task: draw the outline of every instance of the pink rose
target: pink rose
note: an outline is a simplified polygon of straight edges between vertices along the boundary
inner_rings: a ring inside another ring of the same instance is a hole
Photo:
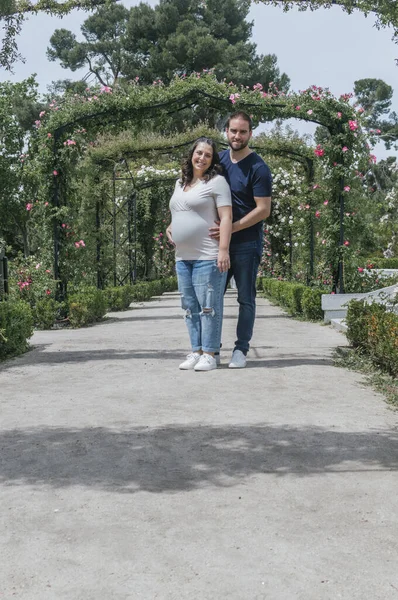
[[[314,151],[315,155],[319,157],[320,157],[324,156],[325,152],[323,148],[319,145],[317,145],[316,149]]]

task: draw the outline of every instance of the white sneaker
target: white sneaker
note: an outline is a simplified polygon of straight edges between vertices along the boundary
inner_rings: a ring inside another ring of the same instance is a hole
[[[215,358],[209,354],[202,354],[196,365],[195,363],[194,370],[197,371],[209,371],[217,368],[217,363]]]
[[[246,357],[243,352],[237,349],[233,351],[233,352],[231,360],[229,364],[229,368],[242,368],[246,367],[247,362]]]
[[[185,361],[184,361],[179,365],[179,369],[184,370],[192,370],[198,362],[202,355],[196,352],[192,353],[188,354]]]

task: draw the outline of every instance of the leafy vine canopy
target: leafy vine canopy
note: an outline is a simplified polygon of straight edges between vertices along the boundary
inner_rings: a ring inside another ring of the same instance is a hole
[[[213,110],[225,116],[238,110],[249,112],[256,124],[273,120],[295,118],[316,123],[325,127],[329,132],[323,143],[312,151],[316,158],[326,163],[336,176],[351,177],[354,170],[360,168],[359,162],[372,160],[365,131],[362,130],[362,109],[352,106],[349,93],[335,98],[329,90],[314,86],[299,92],[283,93],[273,86],[266,93],[258,83],[253,89],[235,85],[231,82],[218,82],[211,73],[195,73],[188,77],[177,77],[166,87],[159,81],[151,86],[142,86],[136,81],[127,86],[111,88],[106,86],[95,92],[91,89],[80,95],[65,99],[62,103],[51,102],[47,111],[43,111],[37,123],[38,157],[46,174],[61,174],[54,150],[59,150],[65,146],[70,150],[76,151],[83,129],[90,144],[95,144],[95,136],[105,131],[114,134],[130,127],[134,130],[146,134],[164,132],[169,126],[173,114],[184,109],[194,110],[205,109],[210,116]]]
[[[285,11],[295,8],[304,11],[308,9],[313,10],[321,8],[330,8],[333,6],[338,6],[351,15],[356,9],[362,12],[367,16],[373,12],[376,16],[376,25],[378,28],[387,27],[392,27],[394,37],[398,42],[398,3],[392,0],[331,0],[327,1],[321,0],[252,0],[257,4],[269,4],[275,6],[282,6]]]

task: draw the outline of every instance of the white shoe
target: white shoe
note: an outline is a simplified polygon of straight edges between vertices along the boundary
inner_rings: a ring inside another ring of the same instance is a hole
[[[209,354],[204,353],[206,354],[202,354],[196,365],[195,363],[194,370],[197,371],[209,371],[217,368],[217,363],[215,358]]]
[[[202,355],[196,352],[192,353],[188,354],[185,361],[184,361],[179,365],[179,369],[184,370],[192,370],[198,362]]]
[[[229,364],[229,368],[242,368],[246,367],[247,362],[246,357],[243,352],[237,349],[233,351],[233,352],[231,360]]]

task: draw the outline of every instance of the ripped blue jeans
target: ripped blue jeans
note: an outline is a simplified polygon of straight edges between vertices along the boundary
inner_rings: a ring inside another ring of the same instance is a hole
[[[181,301],[182,307],[185,311],[185,317],[193,353],[202,350],[206,352],[214,352],[220,348],[223,313],[223,299],[227,276],[227,273],[219,273],[216,260],[177,260],[176,269],[178,280],[178,288],[181,295]]]

